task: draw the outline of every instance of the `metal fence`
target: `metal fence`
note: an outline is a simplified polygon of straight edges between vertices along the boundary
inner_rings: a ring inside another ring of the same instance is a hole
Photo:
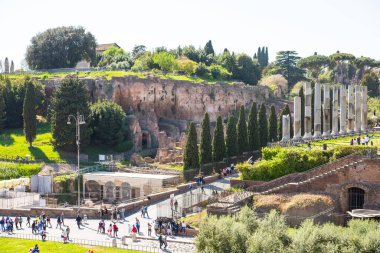
[[[120,242],[113,238],[113,241],[107,241],[93,240],[73,238],[70,238],[70,243],[74,243],[74,244],[94,246],[111,247],[115,247],[123,249],[133,250],[145,252],[161,252],[161,250],[157,247],[148,246],[132,244],[123,244],[120,239]],[[0,237],[11,238],[23,239],[30,240],[41,240],[41,236],[30,234],[15,234],[1,233]],[[46,241],[59,242],[63,242],[63,239],[60,237],[47,235],[46,240]]]
[[[1,190],[0,193],[0,208],[7,209],[23,207],[34,206],[41,205],[40,200],[40,195],[36,193],[18,192],[13,191]]]

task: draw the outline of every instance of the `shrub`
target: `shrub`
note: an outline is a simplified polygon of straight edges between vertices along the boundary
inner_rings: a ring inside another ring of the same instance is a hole
[[[167,52],[161,51],[163,52],[155,53],[153,56],[153,63],[158,65],[161,70],[164,71],[175,71],[173,70],[177,69],[177,63],[175,55],[171,54]]]
[[[242,175],[242,179],[247,180],[261,180],[265,181],[270,180],[296,172],[302,172],[340,158],[357,152],[364,153],[368,151],[368,147],[354,146],[338,146],[328,150],[311,150],[296,148],[262,148],[262,160],[252,165],[245,163],[236,165]]]
[[[232,74],[226,69],[219,65],[214,64],[209,67],[209,72],[210,70],[211,76],[215,79],[221,79],[219,78],[227,79],[231,78]]]
[[[182,58],[178,59],[178,69],[182,72],[186,73],[188,75],[193,75],[195,72],[196,68],[198,64],[194,61],[191,60],[186,57],[180,57]]]
[[[35,175],[39,173],[41,169],[41,164],[27,164],[7,163],[0,163],[0,180],[4,180],[23,177],[29,177],[33,175]]]
[[[203,77],[207,77],[209,73],[209,71],[207,67],[204,63],[199,63],[195,70],[195,74],[198,76]]]

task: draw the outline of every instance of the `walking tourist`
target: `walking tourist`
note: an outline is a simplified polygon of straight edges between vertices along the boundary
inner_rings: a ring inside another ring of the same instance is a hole
[[[61,224],[62,224],[61,217],[61,216],[58,216],[57,221],[56,229],[57,227],[58,229],[58,225],[60,229],[62,229]]]
[[[48,224],[51,229],[52,227],[51,220],[49,215],[48,214],[46,220],[47,222],[47,226]]]
[[[26,225],[30,228],[30,224],[31,226],[30,222],[31,218],[29,214],[27,217],[27,221]]]
[[[65,226],[64,221],[64,214],[62,211],[60,218],[61,216],[61,221],[63,226]]]
[[[152,236],[151,235],[152,226],[151,223],[148,222],[148,236]]]
[[[160,250],[164,244],[164,240],[162,234],[159,234],[158,238],[160,246]]]
[[[117,238],[118,234],[117,235],[118,231],[118,227],[116,223],[114,223],[113,227],[114,237]]]
[[[76,218],[76,222],[79,229],[82,229],[80,227],[82,219],[79,214],[78,214]]]
[[[138,218],[136,218],[136,224],[137,234],[140,234],[140,220],[139,222]]]
[[[67,240],[70,241],[69,237],[70,233],[70,229],[68,225],[66,228]]]
[[[112,238],[112,224],[110,224],[107,232],[108,232],[110,238],[111,236]]]

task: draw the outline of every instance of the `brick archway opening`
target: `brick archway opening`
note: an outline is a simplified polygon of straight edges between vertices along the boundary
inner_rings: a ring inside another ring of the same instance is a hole
[[[350,187],[352,188],[348,188],[348,210],[351,211],[354,209],[363,209],[365,197],[365,192],[363,189],[356,187]]]

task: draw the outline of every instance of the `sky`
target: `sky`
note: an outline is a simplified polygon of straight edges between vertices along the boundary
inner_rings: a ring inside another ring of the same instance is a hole
[[[222,52],[224,48],[253,56],[259,46],[268,46],[270,62],[275,59],[276,52],[283,50],[295,50],[303,57],[311,55],[315,52],[319,54],[328,55],[337,51],[351,53],[357,56],[367,56],[380,60],[380,17],[380,1],[374,0],[232,0],[123,0],[74,0],[57,1],[39,0],[0,0],[0,19],[2,25],[0,31],[0,59],[4,62],[5,56],[14,61],[17,70],[25,57],[26,49],[32,37],[46,29],[61,26],[82,26],[96,37],[98,44],[115,42],[129,52],[136,45],[144,45],[149,49],[161,46],[174,49],[179,45],[188,45],[203,46],[208,40],[212,40],[215,52]]]

